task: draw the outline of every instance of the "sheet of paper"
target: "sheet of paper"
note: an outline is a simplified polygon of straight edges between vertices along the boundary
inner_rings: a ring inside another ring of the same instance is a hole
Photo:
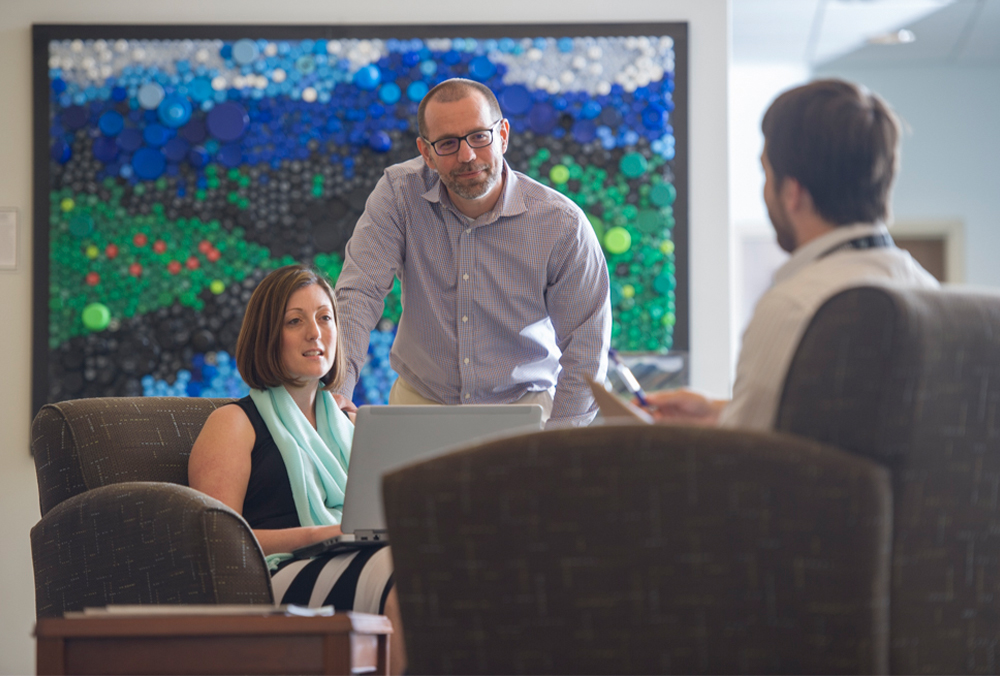
[[[65,617],[78,617],[173,616],[212,615],[266,615],[331,616],[335,613],[332,605],[313,608],[292,605],[238,604],[146,604],[139,605],[123,604],[100,607],[90,607],[78,612],[66,612]]]
[[[654,420],[647,412],[637,407],[606,389],[603,384],[599,383],[592,379],[588,378],[588,382],[603,417],[607,419],[625,419],[653,424]]]

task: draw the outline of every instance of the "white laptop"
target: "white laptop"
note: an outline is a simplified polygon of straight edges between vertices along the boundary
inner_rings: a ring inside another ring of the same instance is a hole
[[[542,407],[536,404],[526,405],[508,405],[416,406],[363,406],[358,409],[347,482],[341,527],[344,535],[298,549],[293,554],[298,558],[308,558],[327,551],[351,550],[384,543],[387,537],[381,492],[381,479],[383,474],[408,464],[433,457],[482,438],[508,435],[540,430],[542,426]]]

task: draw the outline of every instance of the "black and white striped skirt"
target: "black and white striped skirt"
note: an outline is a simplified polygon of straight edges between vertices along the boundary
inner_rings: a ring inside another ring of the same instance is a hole
[[[391,552],[389,546],[378,548],[370,548],[346,553],[322,555],[306,560],[292,560],[284,563],[272,575],[272,586],[276,603],[316,607],[332,605],[337,612],[348,611],[383,614],[386,599],[393,585]]]

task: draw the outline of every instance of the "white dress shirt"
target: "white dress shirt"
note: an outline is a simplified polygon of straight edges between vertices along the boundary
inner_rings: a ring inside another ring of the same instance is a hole
[[[760,300],[744,334],[731,401],[721,413],[720,426],[768,430],[772,429],[787,372],[800,340],[812,318],[824,302],[845,289],[869,284],[890,283],[932,288],[940,285],[907,252],[894,246],[863,249],[841,246],[852,240],[889,232],[883,225],[860,224],[839,227],[799,248],[775,274],[773,285]]]

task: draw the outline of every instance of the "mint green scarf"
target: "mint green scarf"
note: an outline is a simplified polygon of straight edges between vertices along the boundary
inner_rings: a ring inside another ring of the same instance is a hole
[[[316,400],[316,413],[317,427],[313,428],[285,388],[279,386],[265,390],[251,389],[250,396],[272,435],[286,467],[299,520],[302,526],[338,525],[341,520],[354,426],[345,414],[341,411],[329,391],[319,391]]]

